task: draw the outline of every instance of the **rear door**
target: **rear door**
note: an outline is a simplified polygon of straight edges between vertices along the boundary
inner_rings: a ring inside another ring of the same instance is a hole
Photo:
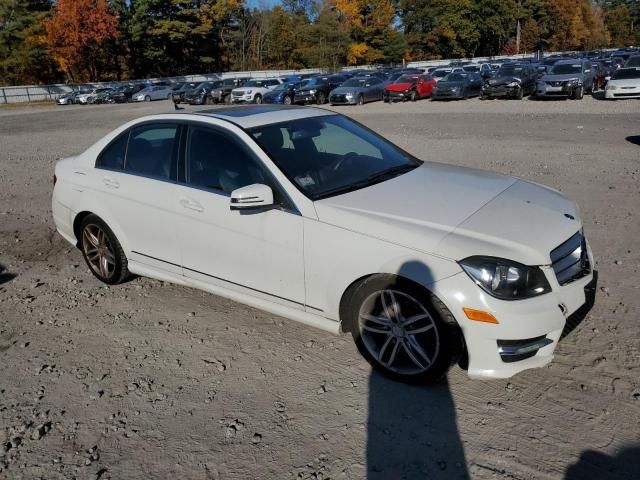
[[[178,274],[182,273],[176,230],[178,210],[174,200],[177,175],[177,156],[181,125],[174,122],[150,122],[133,127],[122,134],[103,150],[96,162],[95,188],[109,218],[103,219],[109,224],[114,224],[125,238],[125,242],[129,249],[128,256],[130,260],[156,268]]]

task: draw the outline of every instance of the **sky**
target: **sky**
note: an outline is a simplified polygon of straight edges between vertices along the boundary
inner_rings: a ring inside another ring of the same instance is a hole
[[[247,0],[246,3],[247,7],[252,8],[269,8],[281,2],[278,0]]]

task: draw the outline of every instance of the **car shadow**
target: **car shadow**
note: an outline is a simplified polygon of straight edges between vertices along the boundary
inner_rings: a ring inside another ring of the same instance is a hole
[[[623,480],[640,479],[640,445],[634,445],[636,446],[626,447],[615,456],[610,456],[603,453],[591,450],[584,451],[579,458],[578,462],[568,467],[566,471],[564,480],[583,480],[587,479],[610,480]]]
[[[637,136],[630,136],[626,137],[626,140],[632,144],[640,146],[640,135],[635,135]]]
[[[5,267],[4,266],[0,264],[0,285],[7,283],[11,281],[17,277],[17,275],[12,273],[7,272]]]
[[[432,384],[418,385],[405,384],[389,378],[373,370],[369,378],[369,389],[366,458],[368,480],[418,479],[444,480],[469,478],[463,445],[457,426],[455,404],[446,377]],[[404,262],[397,275],[428,285],[434,281],[431,270],[420,261]],[[387,289],[400,288],[392,283]]]

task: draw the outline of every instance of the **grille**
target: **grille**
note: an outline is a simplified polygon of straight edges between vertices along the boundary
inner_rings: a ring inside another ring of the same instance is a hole
[[[561,286],[572,282],[589,274],[591,270],[591,267],[587,253],[586,240],[581,230],[551,252],[551,258],[552,264],[557,280]]]
[[[338,102],[345,102],[347,101],[346,96],[347,95],[341,94],[334,94],[331,98],[331,100]]]
[[[546,83],[551,86],[555,87],[559,87],[563,86],[564,82],[562,81],[547,81]]]

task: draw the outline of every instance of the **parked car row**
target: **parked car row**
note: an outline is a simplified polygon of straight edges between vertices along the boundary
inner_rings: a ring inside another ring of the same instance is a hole
[[[515,60],[504,59],[483,62],[457,61],[425,69],[415,68],[385,68],[373,70],[351,70],[331,74],[295,75],[277,78],[253,78],[243,77],[197,82],[176,82],[134,83],[109,87],[81,86],[57,98],[58,105],[140,102],[171,99],[175,104],[186,103],[194,105],[252,103],[285,104],[304,104],[361,105],[368,102],[381,101],[388,103],[403,101],[415,101],[426,98],[434,100],[462,99],[477,96],[483,99],[506,98],[521,99],[525,97],[582,99],[586,95],[603,89],[607,99],[640,97],[640,51],[632,49],[622,49],[618,51],[602,52],[598,51],[575,54],[553,55],[543,59],[526,58]]]

